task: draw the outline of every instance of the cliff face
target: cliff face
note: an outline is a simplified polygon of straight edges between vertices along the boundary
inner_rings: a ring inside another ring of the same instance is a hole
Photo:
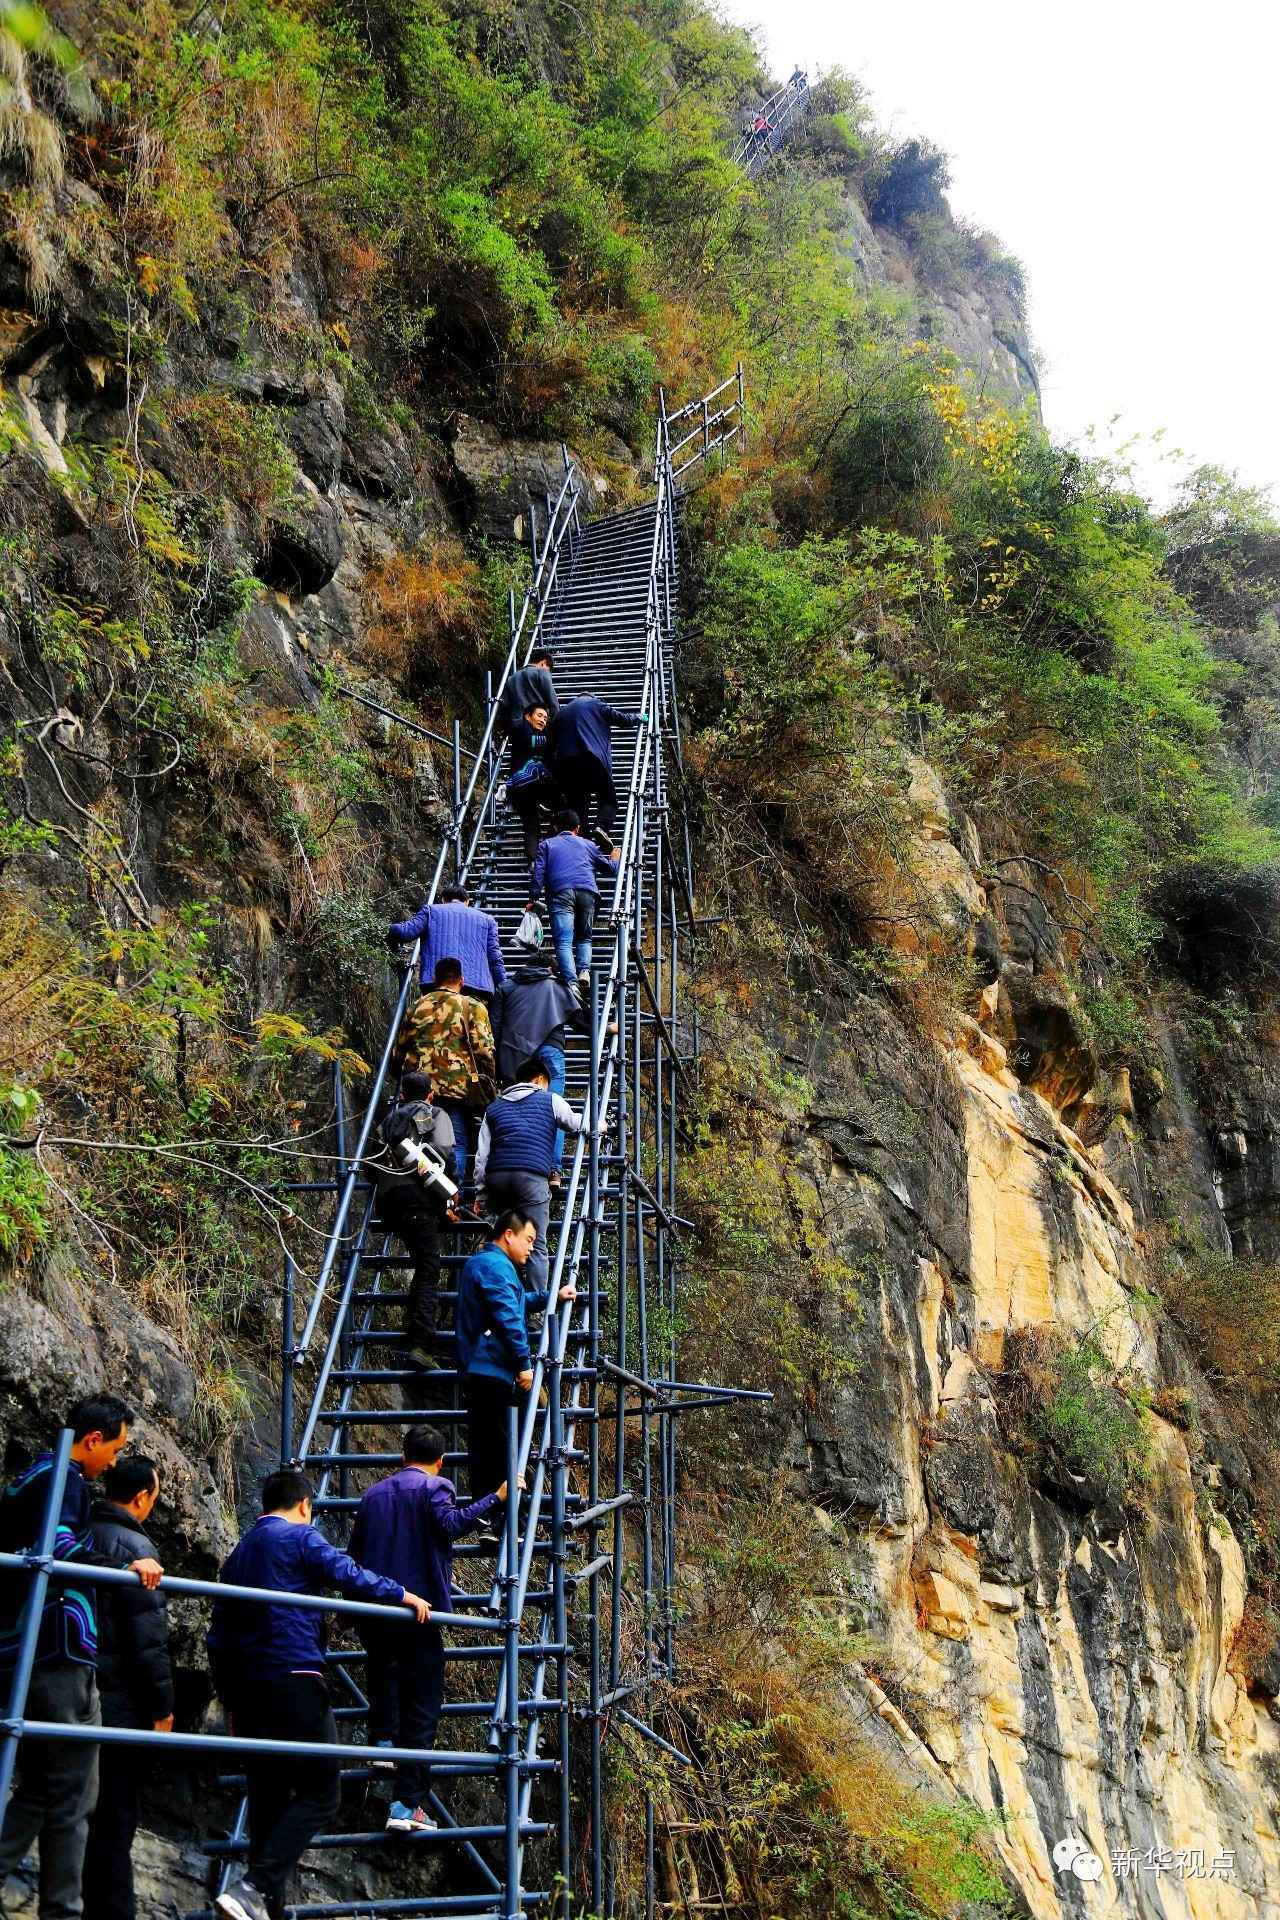
[[[814,1296],[839,1371],[780,1437],[798,1531],[818,1509],[842,1559],[845,1599],[875,1646],[843,1679],[888,1759],[908,1778],[1008,1817],[993,1839],[1025,1911],[1049,1919],[1106,1912],[1274,1920],[1280,1906],[1280,1744],[1274,1659],[1243,1660],[1251,1528],[1267,1458],[1145,1291],[1171,1220],[1209,1249],[1272,1256],[1280,1242],[1277,1053],[1256,1030],[1206,1054],[1174,1013],[1142,1080],[1102,1070],[1070,987],[1071,932],[1041,868],[1004,845],[998,863],[922,765],[916,769],[912,869],[938,954],[958,944],[973,972],[924,1038],[871,994],[816,984],[790,999],[758,989],[749,1019],[810,1086],[775,1145],[804,1183],[825,1250],[859,1277],[858,1316]],[[119,286],[71,257],[49,300],[33,299],[26,265],[10,247],[2,289],[6,417],[23,425],[0,470],[0,520],[7,540],[28,542],[5,604],[3,701],[14,739],[43,741],[24,790],[50,835],[11,854],[4,878],[13,919],[51,909],[62,930],[123,921],[82,832],[109,830],[163,923],[195,899],[214,903],[218,962],[235,984],[235,1046],[262,1016],[299,1007],[365,1045],[379,1037],[390,979],[368,933],[415,894],[446,820],[444,763],[363,710],[335,730],[329,671],[397,707],[418,696],[436,723],[474,710],[486,645],[473,628],[439,630],[410,569],[457,540],[517,571],[529,497],[559,484],[560,441],[513,437],[419,389],[412,406],[374,397],[331,339],[358,316],[334,296],[332,260],[300,243],[278,272],[267,314],[232,299],[178,331],[157,363],[145,418],[123,362]],[[64,1195],[52,1240],[25,1262],[0,1314],[0,1437],[8,1467],[46,1441],[55,1411],[94,1384],[128,1387],[166,1480],[156,1537],[181,1570],[207,1576],[234,1537],[234,1497],[274,1455],[275,1239],[262,1232],[252,1299],[218,1311],[243,1397],[211,1412],[194,1334],[150,1270],[117,1269]],[[121,611],[129,582],[101,560],[123,521],[110,501],[95,518],[67,476],[86,447],[128,445],[175,496],[194,491],[181,416],[196,401],[212,438],[234,421],[233,466],[270,439],[273,487],[201,535],[194,598],[224,577],[249,586],[249,606],[207,699],[216,753],[196,734],[181,776],[147,785],[101,633],[79,661],[31,613],[46,575],[66,605]],[[871,218],[851,191],[845,243],[857,287],[881,295],[906,334],[947,345],[982,388],[1038,410],[1034,363],[1019,297],[1007,274]],[[199,1869],[177,1804],[171,1829],[141,1838],[145,1920],[197,1903]],[[634,451],[595,421],[582,464],[601,510],[625,504],[644,481]],[[313,819],[293,741],[314,724],[317,758],[356,762]],[[206,1707],[199,1617],[178,1616],[186,1716]],[[299,1128],[331,1118],[308,1060],[279,1100]],[[1103,1859],[1096,1881],[1054,1864],[1053,1847],[1074,1835]],[[321,1865],[304,1890],[333,1900],[378,1889]],[[1192,1868],[1111,1865],[1113,1851],[1191,1853]],[[1147,1455],[1139,1493],[1113,1467],[1138,1432]],[[59,207],[107,223],[88,186],[69,180]],[[326,946],[316,871],[349,916]],[[198,1055],[205,1014],[163,1036]],[[52,1154],[64,1184],[100,1177]],[[347,866],[320,867],[348,828]],[[98,982],[120,977],[118,957],[94,962]],[[230,1084],[239,1096],[263,1070],[257,1060]],[[197,1102],[184,1133],[213,1124]]]
[[[793,1488],[831,1515],[849,1559],[852,1605],[878,1644],[858,1679],[884,1749],[923,1783],[959,1791],[1004,1820],[993,1836],[1023,1910],[1048,1919],[1108,1912],[1258,1920],[1276,1913],[1280,1877],[1280,1728],[1273,1672],[1248,1672],[1238,1655],[1249,1578],[1242,1543],[1258,1484],[1251,1461],[1188,1350],[1151,1315],[1152,1251],[1170,1214],[1212,1246],[1232,1235],[1265,1235],[1275,1201],[1265,1174],[1247,1189],[1242,1169],[1269,1156],[1277,1058],[1256,1052],[1235,1138],[1195,1105],[1196,1068],[1185,1036],[1168,1029],[1163,1067],[1140,1092],[1099,1072],[1064,978],[1065,938],[1028,865],[985,866],[973,823],[953,814],[922,770],[916,779],[918,871],[939,932],[964,919],[985,980],[933,1041],[911,1040],[878,1004],[815,989],[802,1016],[777,1015],[762,992],[753,1015],[811,1089],[777,1149],[795,1162],[835,1254],[863,1276],[859,1316],[832,1315],[825,1331],[854,1365],[822,1414],[803,1417],[784,1443]],[[1140,1406],[1148,1453],[1140,1497],[1109,1483],[1105,1439],[1097,1457],[1028,1445],[1018,1406],[1044,1341],[1096,1352],[1102,1368],[1121,1370]],[[1100,1878],[1082,1878],[1054,1861],[1055,1846],[1074,1837],[1102,1859]]]
[[[920,240],[885,223],[873,222],[861,197],[852,191],[843,198],[848,220],[845,245],[857,279],[864,288],[886,290],[902,303],[907,322],[920,337],[953,353],[961,367],[972,370],[977,390],[1002,399],[1013,411],[1029,402],[1034,416],[1040,418],[1040,385],[1019,282],[996,265],[973,257],[934,261]],[[959,230],[940,219],[937,231],[960,240]]]

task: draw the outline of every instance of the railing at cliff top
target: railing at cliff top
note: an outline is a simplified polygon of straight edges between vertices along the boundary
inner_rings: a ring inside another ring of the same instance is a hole
[[[733,149],[732,158],[754,176],[776,152],[778,145],[798,117],[809,110],[811,102],[811,89],[803,75],[793,74],[791,79],[768,96],[757,111],[765,118],[768,127],[760,132],[753,127],[743,133]]]

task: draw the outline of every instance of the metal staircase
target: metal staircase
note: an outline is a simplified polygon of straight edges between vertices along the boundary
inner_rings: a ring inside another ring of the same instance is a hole
[[[621,856],[611,898],[602,901],[595,932],[590,1037],[568,1035],[566,1098],[611,1123],[606,1139],[576,1140],[549,1235],[550,1271],[532,1394],[509,1435],[509,1478],[526,1473],[528,1495],[509,1504],[500,1551],[467,1541],[458,1546],[456,1619],[475,1628],[447,1640],[443,1733],[460,1741],[433,1756],[435,1834],[405,1842],[366,1830],[320,1836],[317,1847],[376,1849],[440,1863],[432,1892],[292,1908],[294,1915],[393,1912],[509,1920],[531,1909],[611,1915],[616,1908],[604,1829],[605,1735],[618,1724],[673,1755],[649,1723],[654,1690],[674,1672],[678,1415],[737,1396],[735,1389],[680,1382],[674,1333],[678,1287],[677,1099],[696,1052],[696,1031],[681,999],[695,927],[684,825],[668,783],[680,752],[672,673],[680,476],[744,434],[742,369],[707,397],[658,420],[652,502],[583,525],[580,481],[565,454],[565,480],[535,543],[535,577],[512,627],[511,645],[465,790],[456,747],[454,808],[429,895],[453,869],[510,941],[528,896],[519,822],[498,807],[503,764],[493,724],[508,676],[539,640],[553,648],[559,697],[591,692],[640,715],[640,725],[614,733]],[[453,1371],[424,1376],[399,1365],[402,1252],[379,1228],[359,1164],[388,1081],[391,1046],[418,979],[414,949],[359,1127],[349,1126],[340,1088],[335,1219],[300,1331],[294,1332],[301,1277],[285,1271],[281,1459],[299,1462],[316,1478],[318,1523],[340,1541],[364,1486],[400,1461],[380,1437],[425,1419],[452,1436],[451,1466],[462,1460],[465,1416]],[[357,1650],[330,1653],[338,1720],[357,1730],[366,1709]],[[443,1325],[448,1326],[455,1274],[476,1241],[480,1224],[461,1228],[444,1260]],[[242,1845],[244,1807],[230,1836],[210,1844],[222,1886]],[[646,1806],[647,1912],[654,1910],[654,1816]],[[369,1756],[357,1743],[344,1771],[353,1782],[369,1779]],[[479,1775],[462,1804],[452,1786]],[[578,1298],[558,1301],[570,1281]]]

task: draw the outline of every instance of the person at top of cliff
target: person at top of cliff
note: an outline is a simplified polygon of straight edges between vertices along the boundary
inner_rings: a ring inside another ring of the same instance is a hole
[[[90,1821],[98,1792],[99,1756],[94,1742],[25,1739],[20,1748],[19,1777],[6,1811],[0,1845],[0,1886],[38,1840],[40,1857],[40,1920],[80,1915],[83,1866]],[[91,1582],[87,1592],[56,1580],[49,1585],[41,1615],[25,1714],[30,1719],[82,1727],[102,1724],[96,1680],[98,1653],[98,1614]],[[54,1557],[90,1565],[121,1565],[118,1555],[102,1553],[91,1534],[89,1485],[108,1471],[128,1444],[134,1413],[124,1402],[109,1394],[78,1400],[65,1417],[74,1437],[54,1540]],[[54,1465],[54,1454],[45,1451],[6,1488],[0,1502],[0,1551],[23,1554],[40,1542]],[[0,1575],[0,1687],[7,1697],[19,1651],[29,1581],[17,1572]],[[159,1584],[163,1568],[147,1553],[126,1563],[149,1592]]]
[[[553,656],[547,647],[538,643],[534,648],[526,665],[512,673],[504,690],[502,705],[502,720],[508,731],[512,731],[532,708],[544,708],[553,721],[560,708],[553,677]]]
[[[454,1540],[481,1527],[507,1494],[506,1483],[467,1506],[458,1501],[453,1482],[444,1476],[445,1438],[435,1427],[411,1426],[404,1437],[402,1466],[363,1493],[351,1535],[350,1552],[365,1566],[421,1593],[433,1609],[447,1613],[453,1609],[452,1554]],[[360,1628],[367,1655],[365,1682],[369,1702],[368,1733],[370,1744],[430,1750],[434,1744],[443,1697],[444,1649],[440,1628],[428,1622],[421,1632],[407,1633],[400,1626],[369,1622]],[[396,1766],[394,1797],[385,1823],[387,1832],[432,1832],[436,1824],[425,1811],[430,1787],[430,1763],[400,1761]]]
[[[392,950],[415,939],[420,941],[419,970],[424,989],[433,981],[437,962],[444,957],[456,957],[463,969],[463,984],[468,992],[487,999],[507,976],[495,918],[470,905],[466,890],[457,884],[444,887],[436,904],[426,903],[406,920],[389,925],[386,938]]]
[[[166,1601],[163,1592],[139,1586],[105,1587],[100,1603],[98,1682],[103,1724],[169,1733],[173,1728],[174,1692]],[[84,1871],[84,1920],[136,1920],[131,1851],[138,1826],[140,1793],[150,1757],[147,1749],[120,1745],[111,1748],[100,1773],[99,1797],[90,1824]],[[119,1459],[101,1478],[102,1493],[91,1508],[91,1533],[98,1552],[121,1566],[156,1557],[155,1548],[144,1529],[161,1491],[156,1463],[138,1454]]]
[[[216,1686],[237,1737],[338,1745],[324,1659],[324,1616],[320,1611],[231,1598],[215,1600],[207,1643]],[[429,1604],[398,1581],[367,1570],[329,1543],[311,1523],[313,1490],[304,1473],[286,1466],[267,1476],[262,1488],[262,1514],[225,1561],[219,1577],[226,1584],[291,1594],[321,1594],[334,1588],[351,1599],[406,1608],[403,1631],[412,1632],[429,1620]],[[302,1758],[246,1753],[248,1784],[248,1868],[245,1878],[216,1897],[214,1907],[227,1920],[282,1920],[288,1883],[304,1850],[339,1808],[340,1766],[335,1754]]]

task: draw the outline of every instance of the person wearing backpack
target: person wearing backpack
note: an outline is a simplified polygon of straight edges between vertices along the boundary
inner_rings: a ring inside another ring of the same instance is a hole
[[[431,1083],[425,1074],[411,1070],[402,1077],[400,1098],[390,1106],[379,1127],[380,1151],[369,1163],[376,1187],[378,1212],[382,1225],[399,1239],[414,1263],[403,1323],[408,1364],[425,1372],[440,1369],[437,1320],[440,1267],[440,1235],[451,1212],[457,1218],[454,1133],[451,1117],[431,1100]]]

